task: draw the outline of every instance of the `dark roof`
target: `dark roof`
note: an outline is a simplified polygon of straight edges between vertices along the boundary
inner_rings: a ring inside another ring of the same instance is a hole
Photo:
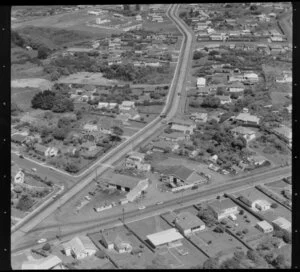
[[[129,176],[117,174],[114,174],[113,176],[109,178],[107,182],[110,184],[114,185],[118,185],[124,187],[132,189],[138,184],[139,180],[137,178]]]
[[[25,141],[26,138],[27,137],[21,134],[15,134],[11,136],[11,140],[15,142],[18,142],[23,143],[21,142]]]
[[[219,213],[224,211],[226,209],[237,206],[231,199],[228,198],[221,200],[216,200],[208,205],[213,208],[215,211]]]
[[[180,165],[181,166],[172,166],[165,171],[165,174],[170,175],[176,176],[177,177],[182,180],[186,181],[192,174],[194,171],[184,166]]]

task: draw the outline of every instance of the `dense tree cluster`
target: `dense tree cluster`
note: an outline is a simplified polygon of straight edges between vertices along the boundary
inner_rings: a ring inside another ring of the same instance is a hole
[[[35,95],[32,99],[31,102],[32,108],[36,109],[51,110],[54,112],[64,112],[73,111],[74,107],[73,102],[68,98],[67,97],[60,94],[55,94],[57,93],[47,90],[46,91],[40,92]]]

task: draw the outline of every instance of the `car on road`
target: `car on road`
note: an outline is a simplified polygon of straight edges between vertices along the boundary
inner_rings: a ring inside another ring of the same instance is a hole
[[[141,206],[137,208],[140,210],[142,210],[146,208],[145,206]]]
[[[42,238],[38,240],[37,243],[40,243],[38,244],[46,242],[48,240],[46,238]]]
[[[32,171],[35,172],[38,170],[35,168],[31,168]]]
[[[156,205],[160,205],[164,203],[163,201],[160,201],[156,203]]]

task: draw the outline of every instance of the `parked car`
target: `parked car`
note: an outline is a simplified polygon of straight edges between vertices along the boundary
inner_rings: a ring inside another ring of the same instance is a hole
[[[31,168],[32,171],[35,172],[38,170],[35,168]]]
[[[137,208],[140,210],[142,210],[146,208],[145,206],[141,206]]]
[[[163,201],[160,201],[156,203],[156,205],[160,205],[164,203]]]

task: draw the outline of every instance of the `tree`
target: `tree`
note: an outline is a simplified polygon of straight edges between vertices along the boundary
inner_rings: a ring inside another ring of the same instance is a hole
[[[230,258],[232,259],[228,259],[223,262],[220,268],[223,269],[236,269],[240,268],[240,264],[239,266],[240,261],[236,260],[235,258]]]
[[[271,208],[276,209],[278,206],[278,204],[274,202],[274,203],[271,204]]]
[[[38,49],[38,59],[46,59],[50,52],[49,48],[48,48],[44,46],[40,46]]]
[[[217,258],[210,258],[206,260],[203,264],[203,269],[218,269],[219,267],[219,262]]]
[[[250,231],[246,228],[245,228],[241,231],[245,234],[246,234]]]
[[[273,261],[273,265],[278,269],[284,269],[286,267],[286,263],[285,256],[283,254],[279,254]]]
[[[73,173],[75,173],[79,171],[79,167],[77,163],[73,162],[69,162],[69,164],[68,162],[65,168],[66,171]]]
[[[291,234],[287,231],[285,231],[282,238],[284,242],[290,244],[291,242]]]
[[[71,99],[69,99],[63,96],[59,95],[60,96],[56,96],[56,97],[53,104],[52,111],[55,112],[61,113],[64,112],[73,111],[74,109],[74,105]]]
[[[205,107],[218,108],[220,105],[220,99],[216,97],[210,96],[206,96],[208,97],[205,97],[202,103],[202,106]]]
[[[114,134],[120,136],[122,135],[124,131],[119,127],[117,126],[116,126],[112,127],[112,129]]]
[[[46,251],[50,251],[51,249],[51,247],[49,243],[47,243],[43,245],[42,249]]]
[[[98,250],[95,254],[96,257],[100,259],[103,259],[107,256],[106,255],[102,250]]]
[[[197,60],[203,57],[205,55],[203,53],[199,51],[195,51],[193,55],[193,59],[196,60]]]
[[[68,133],[68,130],[65,128],[55,128],[52,135],[53,135],[54,138],[58,140],[64,140],[66,137]]]
[[[54,103],[55,97],[55,93],[49,90],[45,90],[45,91],[37,93],[33,98],[31,101],[32,108],[37,109],[49,110],[52,109]]]
[[[16,207],[18,209],[22,211],[26,211],[30,209],[32,206],[34,202],[32,198],[28,195],[22,195]]]

